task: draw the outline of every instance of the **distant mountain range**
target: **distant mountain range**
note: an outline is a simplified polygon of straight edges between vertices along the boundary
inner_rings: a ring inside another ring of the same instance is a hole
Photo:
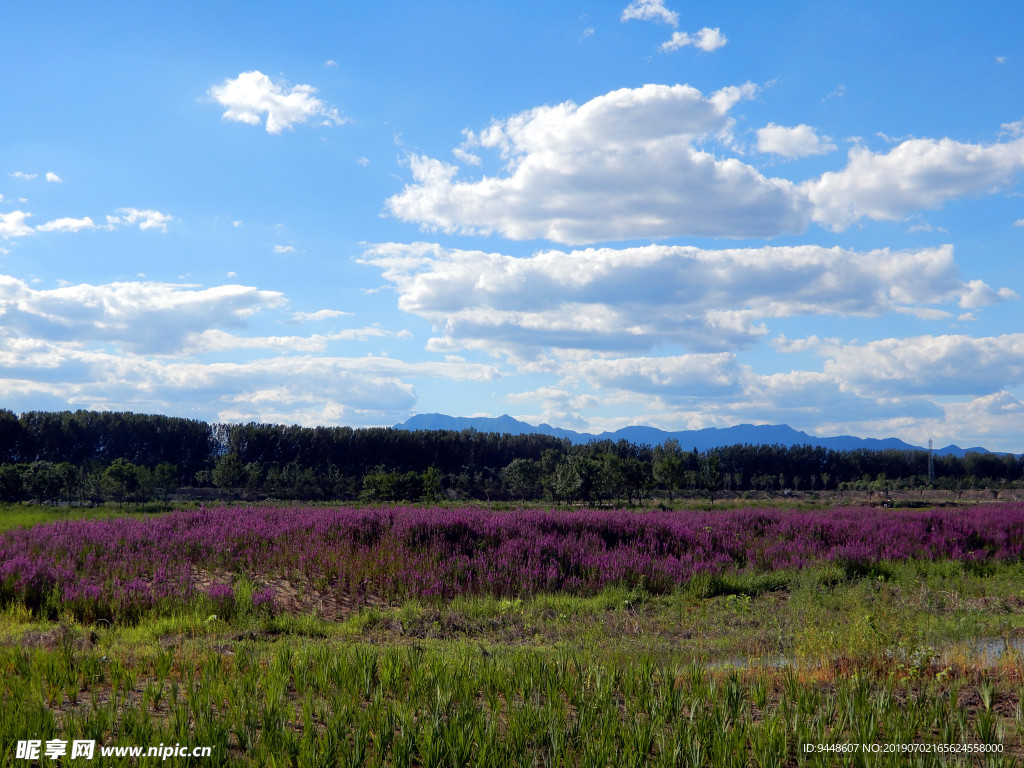
[[[405,430],[459,430],[474,429],[478,431],[511,434],[531,434],[536,433],[569,439],[573,444],[583,444],[596,440],[625,440],[638,445],[658,445],[670,438],[675,438],[685,450],[695,448],[699,451],[736,444],[793,446],[800,445],[820,446],[835,450],[849,451],[858,449],[879,450],[926,450],[896,438],[879,439],[850,436],[817,437],[784,425],[760,425],[742,424],[725,428],[711,428],[670,432],[648,426],[630,426],[615,431],[598,434],[583,433],[551,426],[543,423],[535,426],[506,415],[499,417],[455,417],[442,414],[418,414],[393,428]],[[962,456],[968,453],[990,453],[987,449],[979,447],[962,448],[956,445],[949,445],[935,450],[936,455],[951,455]]]

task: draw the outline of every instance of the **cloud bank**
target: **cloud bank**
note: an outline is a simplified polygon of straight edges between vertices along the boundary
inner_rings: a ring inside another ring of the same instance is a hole
[[[495,175],[466,176],[460,166],[421,154],[407,156],[413,181],[386,201],[387,210],[398,219],[419,224],[425,230],[461,234],[497,234],[512,240],[544,239],[565,245],[689,236],[763,238],[802,233],[812,221],[839,232],[864,219],[895,221],[959,198],[999,191],[1012,184],[1024,165],[1024,137],[982,145],[943,139],[907,139],[886,152],[875,152],[857,144],[850,150],[845,168],[800,182],[768,176],[736,156],[735,119],[729,115],[737,104],[759,92],[753,83],[723,88],[707,96],[688,85],[653,85],[615,90],[579,105],[571,101],[535,108],[497,121],[481,131],[464,130],[465,141],[452,151],[466,166],[482,166],[481,151],[493,153],[504,163]],[[825,154],[836,149],[832,141],[804,123],[791,127],[770,123],[756,132],[756,150],[789,159]],[[643,5],[636,12],[653,13],[653,6]]]
[[[37,289],[13,277],[0,275],[0,393],[11,408],[21,403],[62,402],[68,407],[195,413],[206,419],[212,407],[220,419],[327,423],[372,424],[404,418],[417,401],[412,381],[420,378],[487,381],[498,375],[493,366],[454,362],[412,363],[371,354],[338,354],[338,349],[408,335],[374,326],[345,328],[313,335],[260,336],[249,333],[249,322],[258,314],[276,316],[283,325],[299,320],[330,321],[348,314],[339,310],[324,309],[306,313],[287,313],[284,294],[241,285],[201,286],[147,282],[65,285],[52,289]]]
[[[875,317],[890,312],[935,312],[940,319],[953,317],[945,307],[972,307],[1014,298],[1013,291],[993,289],[982,281],[962,281],[951,246],[895,251],[884,249],[862,252],[813,245],[709,250],[688,246],[653,245],[629,248],[594,248],[570,251],[547,250],[528,257],[450,249],[431,243],[391,244],[370,247],[360,260],[378,267],[398,292],[398,307],[428,320],[440,335],[432,341],[437,348],[503,349],[521,356],[534,356],[547,348],[630,351],[674,344],[702,352],[747,346],[768,334],[764,322],[773,318],[830,315]]]

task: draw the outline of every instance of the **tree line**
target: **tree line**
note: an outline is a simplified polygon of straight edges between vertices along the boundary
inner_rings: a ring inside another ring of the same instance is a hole
[[[221,496],[252,498],[361,500],[379,502],[466,500],[550,501],[554,503],[633,504],[655,497],[673,500],[677,495],[838,491],[847,489],[883,491],[930,487],[950,489],[1020,487],[1024,478],[1024,456],[979,453],[933,457],[934,481],[929,479],[927,450],[838,451],[816,446],[737,445],[697,451],[670,439],[658,447],[606,440],[576,446],[564,439],[538,434],[521,435],[439,430],[410,431],[390,428],[308,427],[261,424],[220,424],[158,415],[84,411],[14,413],[0,409],[0,500],[58,503],[136,502],[157,499]]]

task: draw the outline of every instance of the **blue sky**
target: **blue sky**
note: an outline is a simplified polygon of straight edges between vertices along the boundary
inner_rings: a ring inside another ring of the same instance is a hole
[[[674,429],[782,422],[818,435],[844,433],[1024,452],[1024,184],[1024,9],[1002,2],[627,2],[378,2],[368,3],[23,3],[4,10],[5,41],[0,59],[0,403],[14,411],[109,408],[215,420],[388,426],[419,412],[500,416],[594,431],[641,423]]]

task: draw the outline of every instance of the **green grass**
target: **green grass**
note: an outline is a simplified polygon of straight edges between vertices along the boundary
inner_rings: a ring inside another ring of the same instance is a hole
[[[168,511],[182,507],[158,502],[153,502],[142,505],[126,505],[122,507],[111,505],[92,507],[53,506],[34,504],[0,504],[0,531],[20,527],[29,527],[40,524],[63,520],[102,519],[121,517],[132,517]]]

